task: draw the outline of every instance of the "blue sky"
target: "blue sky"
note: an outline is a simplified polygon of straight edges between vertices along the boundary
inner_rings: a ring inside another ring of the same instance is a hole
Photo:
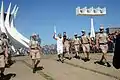
[[[96,7],[100,6],[101,7],[106,7],[107,9],[107,13],[105,16],[95,17],[94,18],[94,22],[95,30],[98,30],[100,24],[104,24],[105,28],[109,26],[110,25],[116,26],[120,26],[120,0],[4,0],[5,12],[10,2],[12,3],[12,9],[15,4],[16,4],[19,6],[19,10],[17,14],[17,17],[15,21],[15,25],[19,32],[20,32],[24,35],[29,38],[30,35],[35,32],[35,33],[39,34],[42,40],[42,45],[56,43],[56,41],[52,39],[54,24],[57,28],[57,32],[59,33],[63,33],[65,31],[67,32],[68,36],[72,37],[74,34],[75,33],[81,34],[81,30],[83,29],[87,31],[88,33],[90,30],[90,17],[88,16],[76,16],[76,12],[75,10],[77,6],[84,7],[84,6],[91,7],[91,6]]]

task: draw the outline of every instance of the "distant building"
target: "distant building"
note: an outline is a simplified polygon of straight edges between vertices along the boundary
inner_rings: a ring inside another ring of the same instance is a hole
[[[109,34],[111,34],[117,31],[120,31],[120,27],[109,27],[111,28],[106,28],[106,32]]]

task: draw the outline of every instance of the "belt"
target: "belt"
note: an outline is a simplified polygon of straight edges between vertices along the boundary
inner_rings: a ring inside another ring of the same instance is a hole
[[[88,43],[81,43],[84,44],[90,44]]]
[[[0,55],[4,55],[4,53],[0,53]]]
[[[39,48],[30,48],[35,50]]]
[[[76,45],[80,45],[78,44],[73,44]]]
[[[106,45],[108,43],[98,43],[101,45]]]

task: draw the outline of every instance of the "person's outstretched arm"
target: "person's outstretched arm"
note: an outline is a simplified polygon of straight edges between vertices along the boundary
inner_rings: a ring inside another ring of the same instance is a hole
[[[54,33],[53,38],[53,39],[57,40],[56,33]]]

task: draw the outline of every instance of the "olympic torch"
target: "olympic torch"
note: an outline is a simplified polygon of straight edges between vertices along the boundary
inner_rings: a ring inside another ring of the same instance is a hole
[[[54,26],[54,32],[56,35],[56,26]]]

